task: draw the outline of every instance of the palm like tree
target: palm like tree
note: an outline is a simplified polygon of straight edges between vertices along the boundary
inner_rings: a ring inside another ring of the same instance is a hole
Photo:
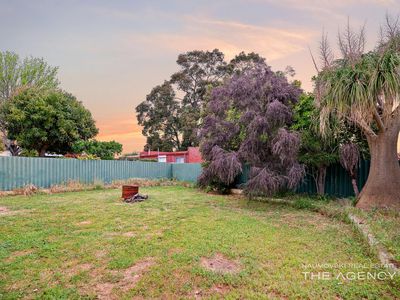
[[[331,115],[347,120],[360,128],[366,137],[369,146],[371,157],[371,164],[369,176],[366,184],[358,197],[357,207],[365,209],[380,207],[400,209],[400,168],[397,155],[397,144],[400,128],[400,108],[399,104],[400,88],[400,28],[398,20],[394,21],[387,17],[385,26],[382,32],[382,37],[375,50],[367,53],[364,52],[365,36],[363,27],[358,33],[353,31],[349,28],[339,35],[339,47],[342,54],[342,58],[334,60],[327,43],[327,39],[324,35],[321,44],[321,54],[323,66],[316,79],[316,95],[322,109],[321,118],[321,129],[326,130]]]

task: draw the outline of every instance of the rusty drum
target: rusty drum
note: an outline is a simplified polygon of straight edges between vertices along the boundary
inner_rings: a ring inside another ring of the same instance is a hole
[[[133,197],[134,195],[139,193],[139,186],[137,185],[123,185],[122,188],[122,197],[123,199],[127,199]]]

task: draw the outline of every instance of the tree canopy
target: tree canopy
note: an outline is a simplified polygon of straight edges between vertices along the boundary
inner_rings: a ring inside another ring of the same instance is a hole
[[[332,164],[338,161],[338,140],[331,131],[329,135],[324,136],[320,133],[318,124],[319,118],[319,110],[316,105],[314,95],[310,93],[308,94],[302,94],[298,103],[295,105],[294,110],[293,123],[291,128],[299,133],[301,142],[299,153],[299,161],[303,163],[307,168],[307,173],[311,175],[314,179],[316,186],[317,193],[321,195],[325,194],[325,182],[327,167]]]
[[[73,153],[84,153],[88,154],[93,155],[103,160],[113,160],[115,156],[122,153],[122,146],[120,143],[113,141],[105,142],[107,141],[87,140],[79,140],[73,144],[72,149]]]
[[[0,105],[11,99],[17,90],[24,86],[33,86],[39,89],[55,89],[60,85],[57,77],[58,68],[50,66],[48,63],[41,58],[28,57],[22,60],[15,52],[5,51],[0,53]],[[16,142],[6,139],[7,133],[4,127],[3,120],[0,119],[0,129],[2,132],[3,138],[3,142],[8,150],[14,155],[18,154],[20,150]]]
[[[250,195],[269,195],[280,190],[288,188],[294,188],[304,176],[304,167],[297,162],[297,155],[300,143],[298,134],[289,129],[292,119],[292,107],[298,100],[301,90],[293,84],[289,83],[285,77],[272,71],[270,67],[264,64],[259,64],[254,67],[232,77],[222,85],[212,90],[211,95],[207,108],[207,113],[200,132],[201,142],[200,148],[203,158],[206,162],[199,180],[200,185],[222,189],[231,186],[245,164],[250,165],[250,174],[249,179],[244,188],[246,193]]]
[[[2,105],[0,112],[9,139],[18,141],[19,145],[29,150],[33,149],[38,151],[39,156],[44,156],[46,151],[62,153],[70,151],[72,144],[79,140],[86,140],[95,136],[98,132],[91,114],[73,95],[59,90],[42,90],[35,87],[23,88],[13,97]]]
[[[265,64],[265,59],[254,53],[247,54],[243,52],[239,54],[228,63],[224,60],[224,54],[217,49],[211,51],[190,51],[179,55],[177,61],[179,71],[171,75],[170,80],[153,88],[149,95],[136,108],[138,124],[143,126],[142,134],[147,137],[146,149],[166,151],[177,150],[184,150],[191,146],[199,146],[198,129],[202,122],[204,109],[211,89],[219,85],[233,74],[239,74],[258,65]]]
[[[162,85],[154,87],[148,96],[147,94],[146,100],[136,107],[137,117],[139,125],[143,126],[142,132],[144,136],[147,136],[147,143],[144,149],[167,151],[171,151],[175,149],[181,150],[182,146],[182,123],[180,111],[181,109],[179,102],[175,98],[175,93],[170,83],[166,81]]]

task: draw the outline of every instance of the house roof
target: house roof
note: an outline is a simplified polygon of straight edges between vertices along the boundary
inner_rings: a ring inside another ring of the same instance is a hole
[[[149,151],[151,152],[146,151],[142,151],[139,156],[142,157],[153,157],[161,155],[174,156],[188,155],[188,151],[181,151],[171,152],[153,151]]]

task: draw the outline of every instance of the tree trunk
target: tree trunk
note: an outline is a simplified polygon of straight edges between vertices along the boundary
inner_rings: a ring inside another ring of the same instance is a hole
[[[359,192],[357,184],[357,182],[356,178],[352,178],[351,180],[355,196],[357,197],[359,196]]]
[[[8,142],[6,146],[8,151],[10,151],[11,155],[14,156],[19,156],[19,155],[21,152],[21,148],[17,145],[16,141],[12,140],[8,140]]]
[[[397,125],[374,137],[368,137],[368,141],[371,157],[371,164],[368,178],[366,183],[360,194],[356,207],[367,210],[375,208],[390,208],[400,210],[400,168],[397,153],[397,143],[399,130]]]
[[[359,191],[357,183],[357,166],[355,166],[354,169],[349,172],[351,179],[351,181],[353,188],[354,193],[356,198],[360,197],[359,196]]]
[[[38,151],[39,157],[45,157],[46,151],[48,147],[46,146],[44,146]]]
[[[325,182],[327,166],[319,166],[317,172],[316,182],[317,194],[320,195],[324,195],[325,193]]]

